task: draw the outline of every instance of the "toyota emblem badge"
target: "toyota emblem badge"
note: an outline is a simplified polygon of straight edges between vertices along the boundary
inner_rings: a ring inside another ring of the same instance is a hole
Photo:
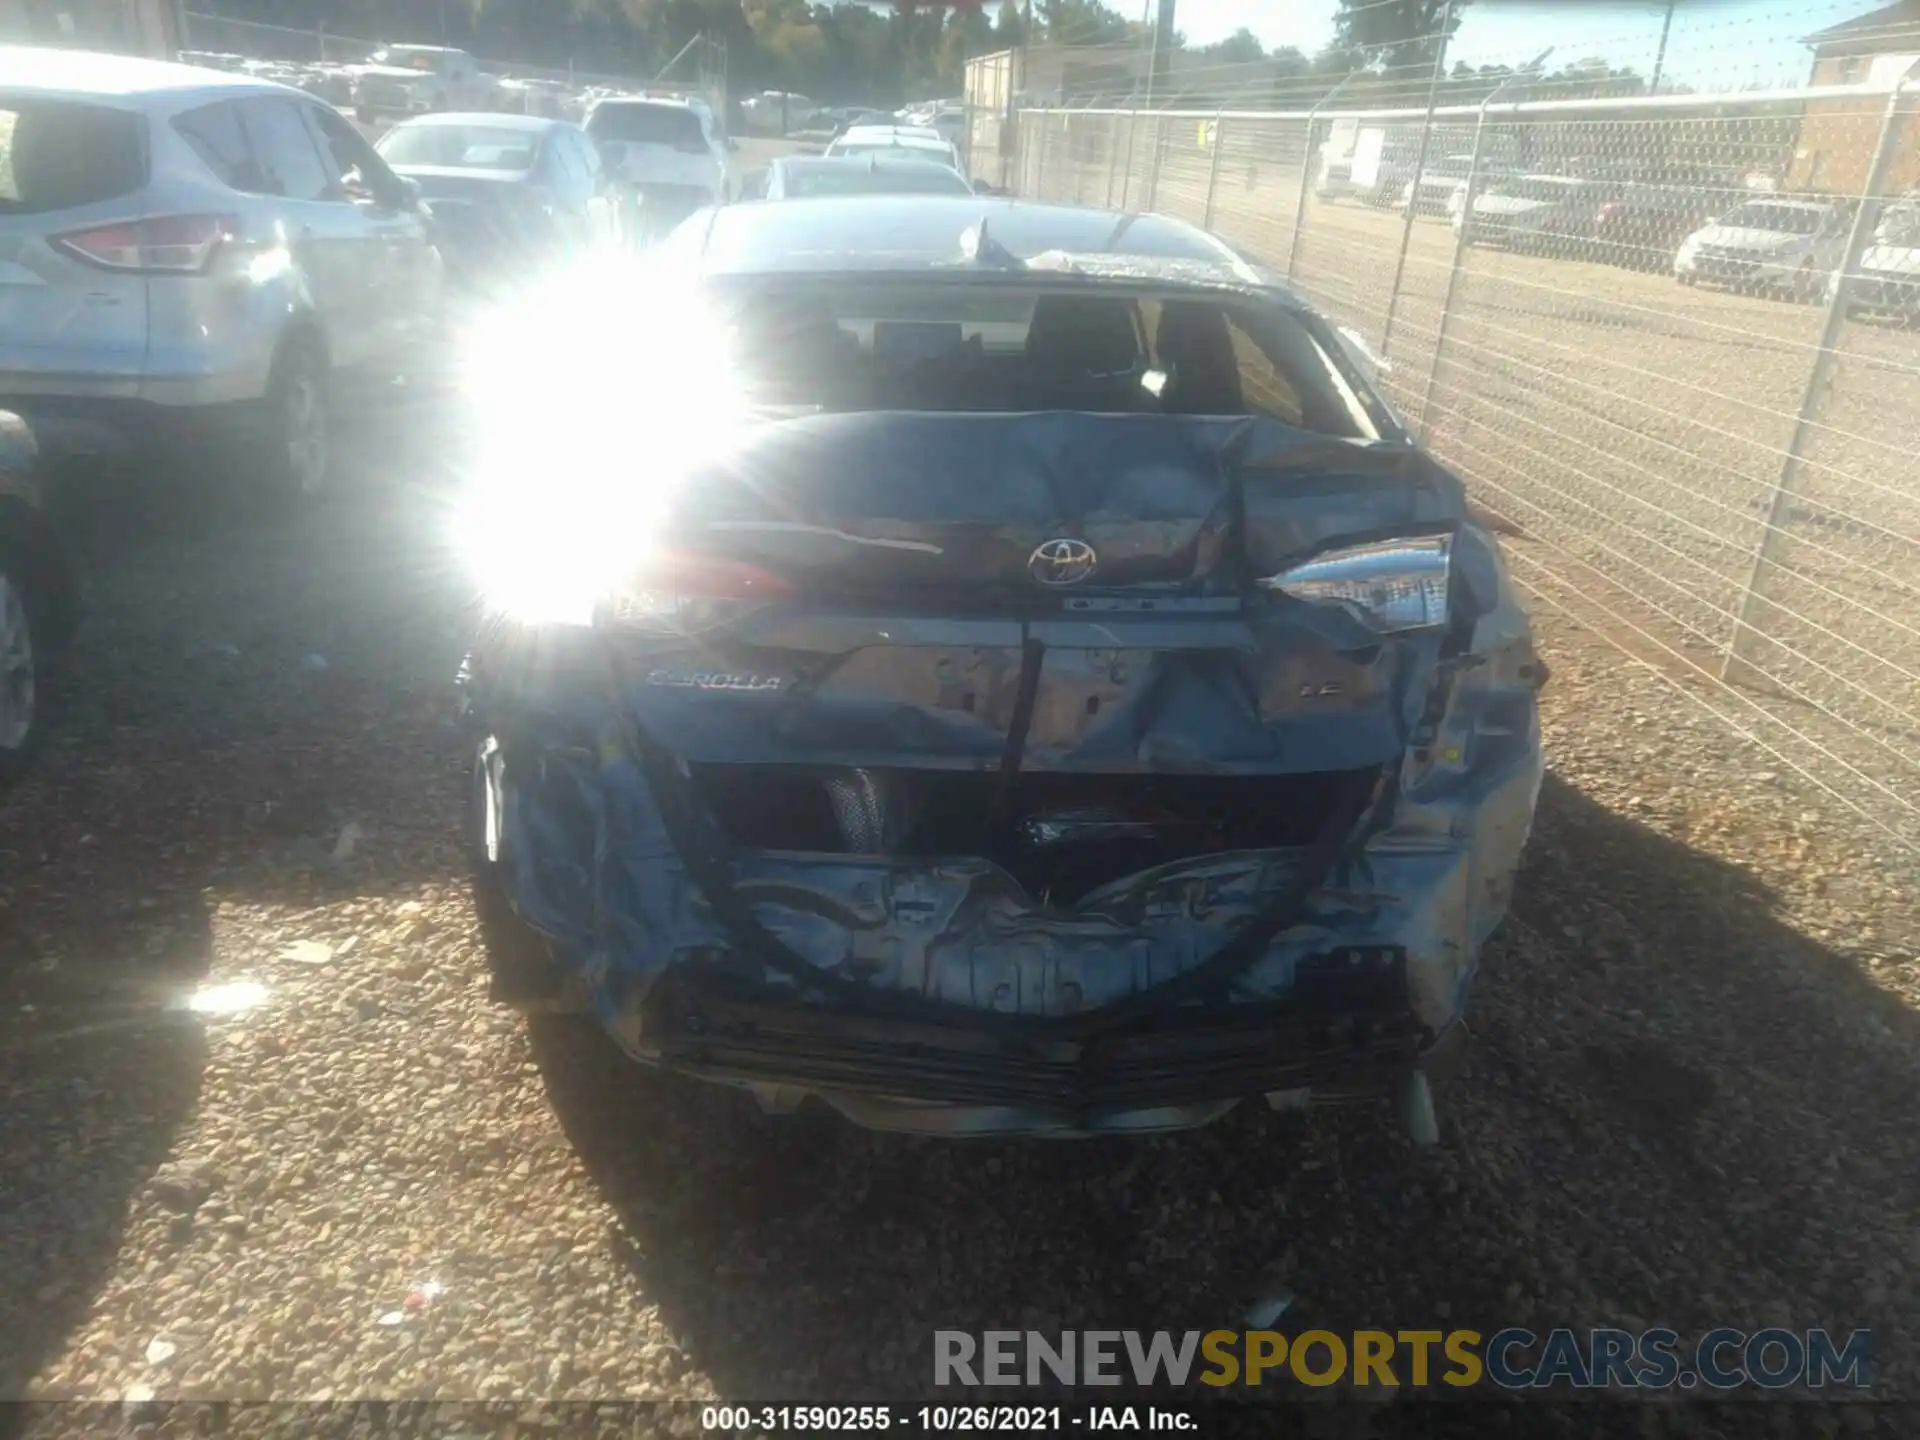
[[[1093,576],[1097,567],[1097,554],[1091,545],[1081,539],[1061,537],[1049,540],[1038,546],[1031,554],[1028,564],[1029,573],[1037,583],[1051,587],[1064,587],[1079,584]]]

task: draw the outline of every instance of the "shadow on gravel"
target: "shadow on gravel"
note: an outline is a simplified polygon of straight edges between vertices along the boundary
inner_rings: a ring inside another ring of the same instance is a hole
[[[12,1398],[57,1355],[105,1282],[131,1226],[170,1231],[217,1223],[204,1176],[167,1174],[163,1164],[195,1106],[208,1053],[200,1020],[183,1006],[213,966],[213,907],[225,901],[308,913],[346,897],[404,893],[459,873],[460,752],[452,722],[452,679],[460,648],[457,591],[431,540],[444,507],[417,486],[360,484],[320,511],[289,518],[171,473],[59,476],[58,506],[82,567],[87,606],[41,763],[0,805],[0,1399]],[[273,960],[277,926],[258,911],[223,931],[223,981]]]
[[[176,1007],[206,967],[205,921],[183,913],[170,919],[171,954],[143,954],[125,974],[62,984],[59,974],[8,974],[0,1020],[0,1215],[0,1401],[17,1400],[85,1315],[113,1267],[127,1232],[198,1095],[207,1050],[199,1018]],[[177,1213],[161,1205],[160,1225],[191,1224],[185,1196]],[[9,935],[0,940],[11,961],[21,953]]]
[[[865,1134],[836,1121],[766,1119],[738,1097],[633,1066],[582,1022],[538,1022],[533,1047],[564,1129],[622,1221],[618,1238],[640,1302],[655,1304],[684,1353],[665,1363],[706,1376],[724,1399],[903,1397],[931,1393],[934,1329],[1240,1328],[1250,1304],[1294,1290],[1283,1327],[1479,1328],[1670,1324],[1693,1336],[1716,1324],[1869,1327],[1893,1337],[1911,1248],[1908,1182],[1875,1138],[1906,1129],[1914,1092],[1914,1020],[1836,956],[1776,920],[1765,884],[1597,806],[1569,785],[1550,779],[1513,929],[1491,948],[1464,1074],[1441,1092],[1443,1147],[1431,1157],[1413,1154],[1384,1106],[1283,1118],[1249,1104],[1207,1131],[1156,1139],[1055,1144],[927,1141]]]

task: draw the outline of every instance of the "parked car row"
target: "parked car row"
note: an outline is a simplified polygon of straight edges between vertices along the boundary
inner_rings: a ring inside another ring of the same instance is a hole
[[[386,45],[361,62],[300,62],[256,59],[226,52],[184,51],[180,62],[297,87],[344,109],[354,110],[363,123],[377,123],[388,118],[450,110],[497,110],[579,122],[595,101],[617,92],[605,86],[579,87],[558,79],[491,73],[464,50],[435,45]]]
[[[895,126],[931,130],[956,147],[962,144],[966,126],[966,110],[959,100],[944,100],[893,110],[862,106],[822,106],[804,95],[769,89],[741,102],[742,124],[751,132],[770,135],[785,135],[812,132],[828,132],[837,137],[855,127]]]
[[[1672,274],[1681,285],[1719,285],[1809,302],[1832,296],[1838,283],[1857,202],[1823,195],[1769,192],[1738,185],[1733,177],[1590,178],[1566,174],[1493,172],[1478,180],[1470,214],[1465,205],[1467,182],[1448,162],[1404,183],[1398,204],[1425,215],[1443,211],[1462,242]],[[1886,206],[1863,254],[1850,307],[1920,318],[1920,198],[1908,197]]]

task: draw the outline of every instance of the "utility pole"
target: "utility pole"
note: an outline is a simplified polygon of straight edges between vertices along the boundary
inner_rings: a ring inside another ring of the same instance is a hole
[[[1147,87],[1149,109],[1155,90],[1164,90],[1166,77],[1171,64],[1177,0],[1158,0],[1158,11],[1152,27],[1149,75]]]
[[[1657,94],[1662,75],[1669,36],[1678,0],[1667,0],[1664,19],[1648,93]]]

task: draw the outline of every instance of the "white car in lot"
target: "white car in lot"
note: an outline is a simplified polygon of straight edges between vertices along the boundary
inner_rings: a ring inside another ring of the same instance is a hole
[[[586,117],[584,129],[597,148],[602,164],[628,206],[626,232],[635,235],[658,235],[699,209],[736,200],[742,188],[732,142],[722,137],[712,110],[703,103],[668,97],[616,97],[597,101]]]
[[[827,147],[825,154],[832,158],[880,156],[898,159],[924,159],[966,173],[966,166],[957,146],[930,127],[906,126],[857,126],[849,129]]]
[[[385,46],[375,52],[367,63],[357,68],[352,85],[352,103],[359,118],[371,122],[383,114],[407,115],[443,111],[470,111],[492,109],[497,99],[497,80],[483,73],[474,57],[464,50],[438,46],[405,44]]]
[[[314,493],[329,479],[332,400],[350,375],[389,380],[439,326],[441,270],[414,187],[399,178],[341,113],[297,89],[220,71],[77,50],[0,47],[0,406],[27,418],[46,453],[132,454],[181,432],[243,443],[252,482],[285,492]]]
[[[1892,204],[1882,216],[1862,254],[1848,300],[1849,311],[1866,311],[1901,317],[1910,322],[1920,321],[1920,191]],[[1832,300],[1842,275],[1837,266],[1828,279],[1827,295]]]
[[[1828,276],[1844,259],[1849,213],[1836,201],[1770,196],[1743,202],[1685,238],[1675,255],[1674,274],[1681,284],[1707,282],[1788,292],[1800,299],[1813,299],[1824,292]]]

